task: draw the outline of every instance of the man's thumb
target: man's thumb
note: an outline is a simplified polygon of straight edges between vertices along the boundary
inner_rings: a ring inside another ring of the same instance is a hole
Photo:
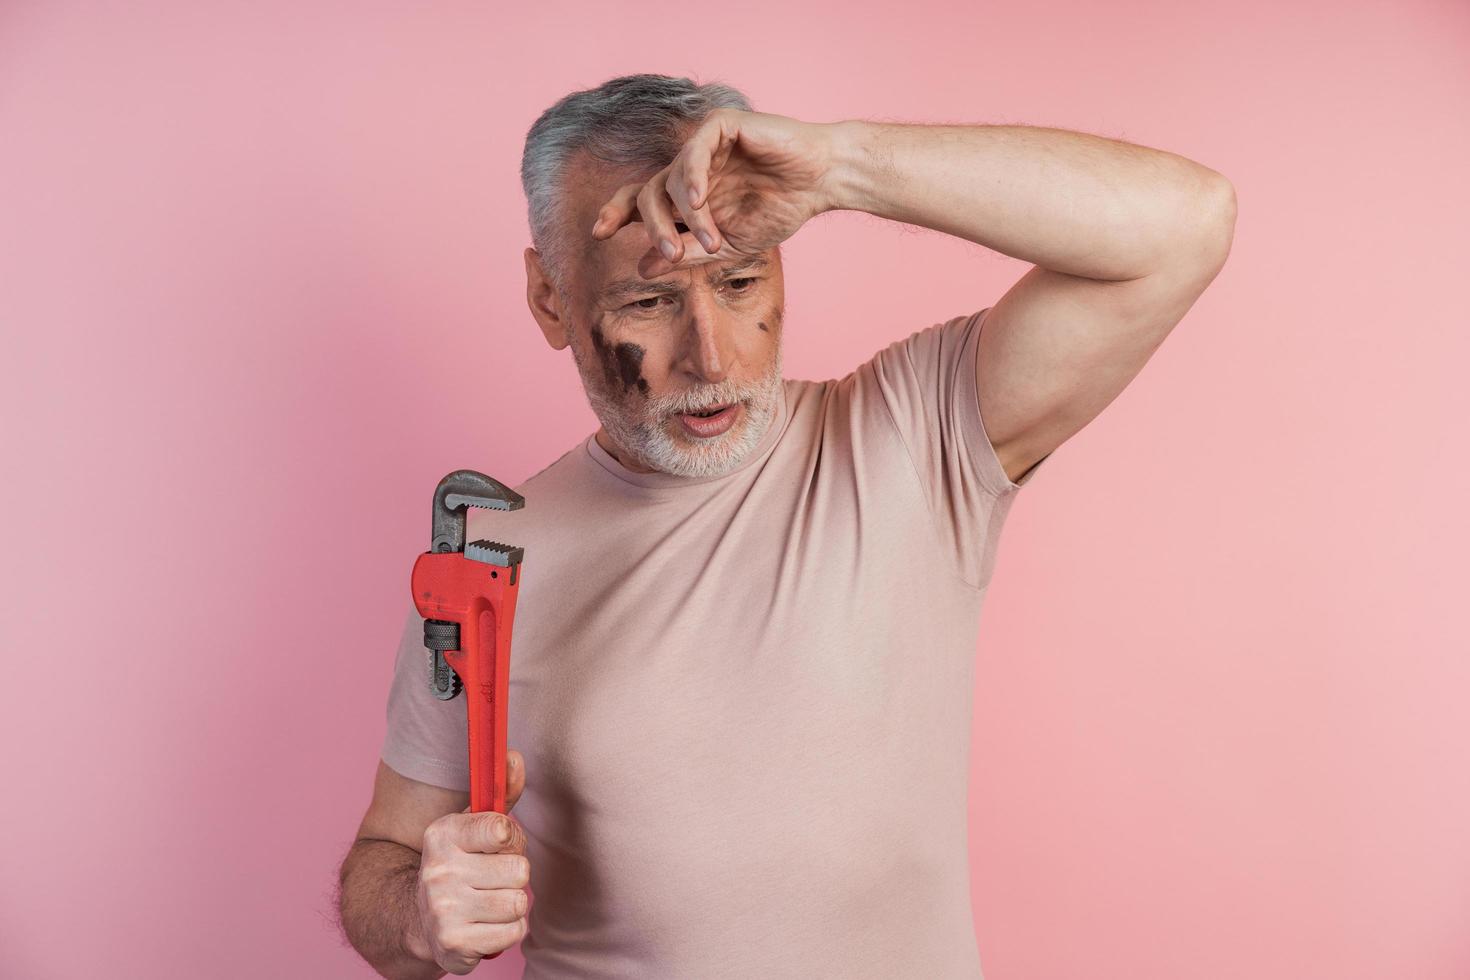
[[[459,845],[464,851],[478,853],[524,853],[525,839],[524,832],[517,822],[506,814],[493,812],[471,813],[462,824]]]

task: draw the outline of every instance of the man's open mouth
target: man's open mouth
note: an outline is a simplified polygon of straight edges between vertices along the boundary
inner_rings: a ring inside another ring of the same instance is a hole
[[[686,432],[698,438],[712,438],[720,436],[729,431],[742,410],[743,402],[738,401],[717,406],[713,406],[696,411],[679,413],[679,419]]]

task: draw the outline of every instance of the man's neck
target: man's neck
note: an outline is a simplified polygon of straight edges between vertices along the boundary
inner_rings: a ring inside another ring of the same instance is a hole
[[[631,456],[625,457],[614,444],[603,428],[599,427],[594,437],[599,445],[613,458],[631,472],[642,473],[655,472],[650,468],[644,467],[632,460]]]

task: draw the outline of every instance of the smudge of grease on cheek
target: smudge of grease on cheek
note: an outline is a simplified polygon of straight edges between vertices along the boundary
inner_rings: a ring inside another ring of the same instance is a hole
[[[609,384],[613,386],[621,384],[624,391],[634,387],[644,396],[648,396],[648,384],[641,374],[641,363],[646,351],[639,345],[626,341],[611,346],[603,335],[599,326],[595,325],[591,329],[592,342],[602,364]]]
[[[647,396],[649,387],[641,374],[641,364],[645,351],[641,346],[628,342],[618,343],[615,349],[617,362],[625,390],[635,386],[642,395]]]

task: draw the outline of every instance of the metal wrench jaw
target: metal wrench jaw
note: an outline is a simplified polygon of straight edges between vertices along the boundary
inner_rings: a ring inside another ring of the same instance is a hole
[[[522,496],[493,478],[474,470],[462,469],[450,473],[439,482],[434,495],[431,552],[465,552],[466,524],[468,508],[473,507],[506,510],[522,509],[525,501]],[[497,564],[513,564],[508,560]]]

